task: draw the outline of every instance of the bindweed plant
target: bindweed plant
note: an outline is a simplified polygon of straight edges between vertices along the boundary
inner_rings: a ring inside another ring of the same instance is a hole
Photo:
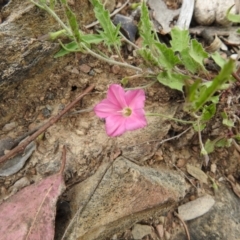
[[[46,0],[29,0],[33,3],[50,14],[60,25],[63,28],[54,33],[49,33],[50,40],[58,39],[63,35],[68,37],[70,41],[68,44],[64,44],[59,40],[62,48],[54,57],[60,57],[73,52],[84,52],[109,63],[134,69],[138,73],[153,79],[168,87],[182,92],[185,98],[184,111],[191,115],[194,120],[189,122],[179,119],[173,119],[176,121],[192,124],[193,128],[198,132],[201,149],[201,152],[205,157],[207,164],[208,160],[208,153],[212,152],[215,146],[229,146],[229,141],[221,137],[211,141],[208,139],[205,144],[202,141],[201,132],[210,120],[215,114],[221,92],[228,88],[235,81],[231,74],[234,72],[235,62],[231,59],[227,61],[221,58],[220,54],[216,53],[210,55],[196,39],[191,39],[188,30],[182,30],[176,27],[171,30],[171,40],[169,46],[160,42],[157,34],[152,25],[146,3],[143,0],[140,7],[141,11],[141,17],[138,28],[140,37],[143,39],[141,48],[129,41],[120,31],[120,25],[115,26],[112,22],[109,13],[100,2],[99,0],[90,0],[93,6],[95,15],[102,29],[94,34],[86,34],[80,29],[75,15],[69,7],[66,0],[60,1],[65,11],[67,19],[67,23],[60,19],[54,10],[56,1],[51,0],[48,4]],[[109,87],[109,92],[107,98],[97,105],[94,109],[97,115],[106,119],[106,130],[109,136],[117,136],[128,130],[133,130],[142,127],[146,125],[145,119],[142,109],[139,114],[138,105],[134,100],[139,93],[143,101],[143,90],[134,90],[126,93],[117,84]],[[121,55],[121,47],[123,40],[135,48],[137,55],[142,57],[146,66],[140,67],[131,65],[125,62]],[[204,80],[210,78],[210,74],[204,65],[204,60],[211,57],[221,69],[217,76],[209,80]],[[98,49],[94,48],[98,44],[102,44],[106,46],[106,51],[110,54],[115,52],[119,57],[120,61],[114,60]],[[231,122],[226,112],[222,114],[224,124],[233,127]],[[122,80],[125,82],[132,77],[127,77]],[[118,99],[123,99],[116,104],[114,102]],[[114,104],[119,108],[113,109]],[[148,67],[152,71],[146,70]],[[161,114],[159,116],[168,117]],[[132,107],[130,103],[134,103]]]

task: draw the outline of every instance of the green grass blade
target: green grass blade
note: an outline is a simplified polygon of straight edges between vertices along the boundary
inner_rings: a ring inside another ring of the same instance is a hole
[[[231,75],[234,69],[235,64],[234,60],[230,59],[223,67],[219,74],[212,80],[212,84],[203,91],[201,95],[200,93],[199,99],[195,102],[194,110],[196,111],[200,109],[212,96],[217,90],[219,90],[222,85],[231,79]]]

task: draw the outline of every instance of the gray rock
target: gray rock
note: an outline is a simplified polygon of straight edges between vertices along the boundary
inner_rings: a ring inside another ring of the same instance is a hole
[[[86,239],[91,240],[96,239],[100,240],[113,235],[117,232],[121,232],[137,222],[150,217],[157,217],[165,213],[174,206],[177,201],[184,196],[186,188],[184,178],[174,171],[163,169],[156,170],[149,167],[141,167],[133,163],[122,157],[118,157],[107,171],[104,176],[104,172],[107,166],[102,165],[101,169],[93,176],[85,181],[75,186],[72,190],[70,198],[74,200],[71,203],[73,213],[76,213],[74,221],[71,225],[65,239]],[[88,197],[94,192],[90,200]],[[86,202],[87,206],[83,207]],[[101,184],[97,185],[98,181]]]
[[[17,127],[17,123],[15,122],[11,122],[9,123],[4,125],[4,127],[2,129],[3,132],[7,132],[12,130]]]
[[[36,149],[36,145],[35,142],[31,142],[25,149],[24,153],[17,154],[16,156],[3,163],[0,167],[0,176],[3,177],[9,176],[14,174],[21,170],[23,167],[25,163],[35,150]]]

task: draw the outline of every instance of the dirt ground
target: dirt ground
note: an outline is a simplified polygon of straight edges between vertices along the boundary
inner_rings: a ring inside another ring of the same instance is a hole
[[[133,70],[111,66],[84,54],[78,53],[59,59],[55,59],[51,66],[39,66],[33,75],[29,74],[21,81],[8,84],[4,83],[0,89],[0,139],[10,137],[15,139],[47,121],[52,116],[57,114],[79,94],[91,84],[95,85],[94,90],[88,94],[70,111],[40,137],[36,141],[37,146],[36,150],[20,171],[8,177],[0,177],[0,202],[18,191],[25,186],[38,181],[43,178],[57,172],[60,166],[60,161],[63,145],[67,146],[67,162],[65,174],[67,189],[59,200],[57,214],[56,238],[60,236],[65,225],[69,219],[69,206],[65,203],[70,201],[68,193],[72,186],[86,179],[94,174],[101,164],[103,157],[110,154],[113,149],[119,148],[122,154],[140,165],[145,165],[155,169],[161,166],[186,174],[186,182],[191,185],[198,185],[198,191],[192,186],[180,204],[197,197],[200,191],[213,193],[212,185],[199,185],[198,181],[187,174],[186,167],[187,163],[197,166],[214,179],[217,183],[224,182],[230,189],[230,185],[226,180],[227,175],[233,175],[235,179],[240,180],[240,151],[234,144],[228,148],[217,148],[210,156],[209,166],[205,166],[204,159],[201,155],[197,133],[191,129],[178,138],[162,143],[162,140],[173,138],[188,128],[189,126],[157,117],[147,117],[151,131],[139,130],[127,133],[123,137],[111,138],[106,135],[104,127],[104,122],[96,117],[91,108],[106,96],[107,87],[114,82],[120,84],[121,79],[135,74]],[[157,82],[146,89],[146,112],[158,112],[178,118],[189,120],[189,116],[182,110],[185,96],[181,93],[167,88]],[[228,108],[228,99],[231,99],[231,109],[238,109],[239,105],[238,101],[240,92],[237,85],[222,95],[217,114],[202,133],[203,141],[224,135],[230,137],[232,133],[222,125],[219,113],[221,109]],[[127,88],[131,88],[148,85],[152,80],[146,78],[136,78],[129,81]],[[26,179],[20,184],[14,184],[22,179]],[[140,62],[131,62],[137,65]]]
[[[47,130],[41,138],[37,140],[37,149],[24,168],[12,176],[0,178],[1,190],[1,200],[5,199],[10,195],[21,189],[23,185],[15,184],[18,180],[28,177],[27,185],[57,172],[60,166],[60,159],[63,144],[67,146],[67,164],[65,174],[67,189],[59,201],[58,217],[57,226],[57,231],[62,232],[62,226],[67,225],[69,205],[65,206],[66,202],[71,200],[68,196],[68,192],[71,187],[93,175],[101,164],[103,157],[116,147],[122,150],[125,156],[135,160],[139,165],[146,165],[156,168],[161,166],[183,172],[187,175],[185,167],[187,163],[199,167],[217,181],[224,181],[226,176],[230,174],[239,180],[239,153],[235,147],[225,148],[218,148],[210,157],[210,165],[205,167],[203,158],[200,154],[198,135],[193,130],[189,130],[179,138],[161,144],[162,140],[174,137],[188,128],[188,126],[170,121],[161,122],[161,118],[158,119],[159,125],[152,131],[152,135],[143,136],[139,139],[134,138],[134,132],[126,134],[128,138],[108,138],[105,132],[104,122],[98,119],[89,109],[105,97],[107,86],[112,83],[119,83],[123,77],[132,75],[132,70],[120,69],[118,73],[113,73],[112,67],[102,63],[88,56],[72,54],[62,67],[56,67],[53,72],[43,79],[41,74],[34,76],[34,80],[29,78],[14,87],[1,98],[1,110],[2,114],[1,127],[1,138],[8,136],[14,139],[46,121],[52,116],[59,112],[90,84],[95,84],[95,90],[90,93],[59,121]],[[172,105],[172,112],[176,117],[183,116],[188,117],[182,110],[183,96],[177,92],[156,83],[150,87],[146,89],[146,111],[161,111],[165,113]],[[203,140],[222,134],[229,134],[216,117],[203,133]],[[214,192],[210,185],[200,186],[197,192],[193,186],[181,203],[198,196],[199,191]],[[149,83],[149,79],[139,78],[130,81],[128,87],[142,86]],[[81,71],[83,63],[91,68],[91,73],[85,73]],[[190,177],[186,181],[198,186],[198,181]],[[14,127],[6,130],[7,123],[14,123]],[[85,108],[86,112],[77,113]],[[223,101],[221,108],[226,104]],[[143,159],[138,159],[140,154]],[[62,235],[57,232],[56,236]],[[167,110],[163,106],[167,106]]]

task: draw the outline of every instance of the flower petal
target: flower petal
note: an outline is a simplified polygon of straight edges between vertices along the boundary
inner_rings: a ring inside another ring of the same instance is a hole
[[[141,90],[130,90],[125,93],[125,97],[127,105],[131,108],[134,109],[144,108],[145,98],[145,94],[144,90],[140,89]]]
[[[108,135],[113,137],[121,135],[126,131],[125,124],[126,118],[125,118],[121,116],[114,116],[112,115],[106,118],[106,124],[105,128]]]
[[[125,92],[123,88],[119,85],[117,84],[113,84],[109,87],[107,95],[107,99],[118,107],[124,109],[122,108],[127,107],[127,104],[125,98]]]
[[[147,123],[144,110],[142,109],[136,109],[138,110],[133,110],[133,111],[130,117],[126,118],[125,126],[126,130],[130,130],[128,131],[134,130],[145,127],[147,124]]]
[[[94,111],[97,116],[101,118],[105,118],[111,115],[123,115],[120,112],[122,109],[119,107],[115,105],[107,99],[104,99],[94,107]]]

